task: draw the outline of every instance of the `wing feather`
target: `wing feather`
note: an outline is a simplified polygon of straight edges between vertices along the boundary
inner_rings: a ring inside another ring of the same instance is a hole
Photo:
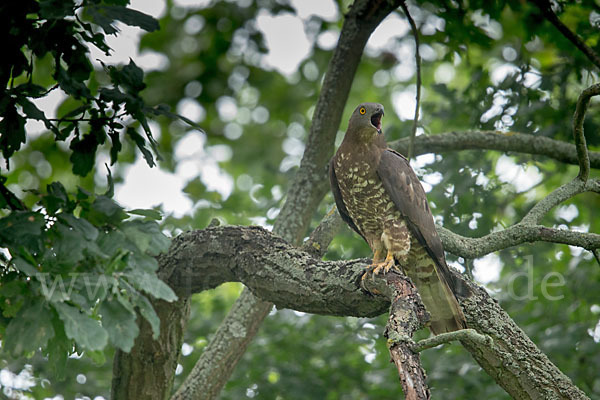
[[[391,198],[396,207],[405,218],[411,232],[426,249],[428,253],[443,270],[447,269],[442,242],[437,233],[432,214],[430,210],[425,192],[418,178],[405,157],[391,149],[386,149],[382,154],[380,162],[377,169],[377,173],[387,193]]]
[[[330,160],[329,167],[329,172],[330,184],[332,191],[338,211],[345,222],[366,241],[366,239],[360,231],[350,216],[344,203],[343,199],[338,183],[334,167],[334,157]]]

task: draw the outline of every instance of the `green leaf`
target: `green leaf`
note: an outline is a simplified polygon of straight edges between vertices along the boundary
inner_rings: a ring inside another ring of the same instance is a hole
[[[86,354],[94,363],[95,364],[99,366],[104,365],[106,362],[106,356],[104,352],[105,351],[98,350],[100,351],[87,351]]]
[[[112,25],[114,21],[112,18],[109,18],[100,12],[100,8],[94,4],[93,6],[89,6],[84,8],[84,12],[87,13],[92,20],[95,24],[101,27],[106,34],[115,34],[119,31]]]
[[[146,141],[140,134],[136,132],[135,128],[129,126],[126,132],[131,138],[142,153],[143,156],[149,166],[152,167],[156,165],[154,161],[152,153],[147,149],[145,145]]]
[[[102,325],[107,330],[111,343],[116,347],[126,352],[130,351],[139,332],[139,329],[136,323],[136,315],[117,300],[113,299],[101,302],[99,312],[102,316]]]
[[[92,351],[104,349],[108,341],[108,334],[106,330],[102,328],[99,322],[79,310],[64,303],[57,302],[53,304],[59,315],[60,319],[64,322],[65,330],[67,337],[74,340],[81,347]]]
[[[110,129],[108,134],[111,140],[112,144],[110,151],[110,164],[113,165],[117,162],[119,153],[122,149],[122,145],[120,139],[120,135],[118,131],[114,129]]]
[[[153,221],[147,221],[136,220],[132,221],[129,221],[123,224],[122,229],[129,239],[133,241],[140,250],[141,252],[156,256],[168,250],[170,243],[170,239],[161,232],[158,224]]]
[[[10,353],[14,357],[18,357],[24,354],[46,346],[48,340],[54,336],[54,329],[52,325],[52,314],[47,307],[47,303],[41,298],[29,300],[20,310],[15,318],[11,319],[6,330],[6,334],[3,345]]]
[[[34,276],[39,272],[37,268],[29,262],[23,258],[16,256],[11,259],[11,262],[17,270],[29,276]]]
[[[96,225],[111,224],[118,224],[123,220],[127,218],[127,214],[123,210],[116,202],[108,197],[102,195],[97,197],[92,204],[89,213],[86,217],[90,222]]]
[[[93,66],[90,61],[87,52],[87,48],[81,45],[76,42],[77,44],[73,46],[72,51],[69,56],[63,55],[68,66],[68,73],[71,78],[79,82],[83,82],[89,78],[91,73],[93,70]]]
[[[91,133],[84,135],[83,140],[77,137],[73,139],[69,147],[73,151],[70,157],[70,160],[73,165],[73,173],[82,177],[87,175],[92,169],[94,165],[96,151],[99,144],[97,136]]]
[[[148,273],[137,270],[131,270],[124,272],[123,276],[127,277],[129,283],[139,290],[152,295],[153,297],[170,302],[177,300],[177,297],[171,288],[153,273]]]
[[[103,300],[108,296],[114,293],[118,290],[118,282],[115,277],[108,275],[111,271],[102,271],[106,274],[100,274],[100,275],[92,273],[88,274],[81,274],[77,276],[78,286],[81,287],[81,293],[86,297],[86,301],[93,305],[99,300]]]
[[[52,248],[48,253],[52,254],[56,263],[67,267],[71,267],[84,258],[83,252],[86,247],[86,242],[83,237],[66,225],[59,223],[55,223],[52,228],[52,232],[56,232],[59,234],[53,239]]]
[[[48,362],[50,369],[59,380],[64,379],[66,372],[65,366],[72,347],[71,341],[66,336],[63,325],[56,312],[52,312],[52,322],[55,333],[54,337],[49,341],[44,353]]]
[[[57,131],[57,128],[46,118],[45,114],[41,110],[37,108],[37,106],[26,98],[19,96],[19,103],[22,107],[23,111],[28,118],[38,120],[43,122],[46,128],[55,132]]]
[[[143,81],[144,75],[143,70],[138,67],[134,62],[134,61],[130,59],[130,62],[119,71],[118,76],[118,83],[126,88],[128,92],[136,94],[142,90],[146,87],[145,83]],[[111,78],[113,75],[111,73]]]
[[[150,323],[153,333],[153,339],[158,339],[160,332],[160,319],[156,313],[149,300],[144,296],[140,294],[136,294],[133,298],[134,305],[138,307],[140,314]]]
[[[108,19],[117,20],[131,26],[137,26],[149,32],[157,30],[160,28],[158,21],[153,17],[136,10],[116,5],[98,5],[99,12],[103,13]]]
[[[123,248],[127,242],[125,235],[121,231],[117,230],[110,230],[107,232],[101,232],[98,240],[98,244],[102,252],[106,254],[111,257],[115,257],[116,256],[121,257],[125,254],[128,254],[128,250],[123,252]]]
[[[45,96],[47,93],[47,89],[44,87],[30,82],[26,82],[16,87],[15,90],[19,92],[26,97],[40,98]]]
[[[153,108],[145,108],[144,112],[150,116],[156,116],[163,115],[170,118],[175,119],[179,119],[197,130],[204,133],[204,129],[200,125],[189,119],[181,115],[174,113],[170,111],[168,105],[164,104],[160,104]]]
[[[14,212],[0,220],[0,246],[5,247],[25,246],[27,248],[35,251],[41,248],[41,243],[45,221],[42,214],[35,212]]]
[[[74,206],[74,204],[70,204],[69,198],[63,185],[59,182],[53,182],[47,186],[47,195],[43,196],[42,203],[46,209],[49,214],[54,214],[61,208],[67,211],[71,210]]]
[[[126,212],[129,214],[133,214],[143,216],[150,219],[155,220],[160,220],[162,219],[162,215],[159,211],[151,209],[136,209],[132,210]]]
[[[3,112],[2,115],[2,119],[0,122],[0,149],[5,159],[8,161],[15,151],[19,150],[22,144],[26,143],[25,124],[25,118],[18,113],[14,101],[11,101]]]
[[[114,183],[111,171],[107,164],[105,164],[105,166],[107,170],[107,190],[104,195],[105,196],[111,198],[114,196]]]
[[[114,103],[113,108],[118,105],[126,101],[129,95],[126,94],[120,91],[118,88],[114,87],[115,88],[102,88],[99,90],[100,98],[108,103],[112,102]],[[111,73],[111,78],[114,73],[112,71],[116,69],[113,67],[109,67],[109,73]],[[114,82],[117,86],[119,83],[119,81]],[[115,79],[113,77],[113,82]]]
[[[91,100],[93,98],[91,94],[90,89],[81,81],[79,81],[70,76],[68,72],[63,69],[60,65],[56,70],[55,75],[55,79],[59,84],[60,88],[68,94],[72,96],[76,99],[80,99],[83,98]]]
[[[7,179],[6,177],[0,175],[0,208],[8,208],[12,210],[19,210],[23,211],[27,209],[20,199],[4,185]]]
[[[90,241],[95,241],[98,236],[98,232],[97,228],[93,226],[90,222],[84,219],[78,218],[71,214],[62,213],[57,216],[59,220],[63,222],[74,229],[77,233],[81,235],[83,239]]]
[[[56,0],[40,0],[40,17],[47,19],[63,19],[64,17],[74,15],[74,6],[72,1]]]

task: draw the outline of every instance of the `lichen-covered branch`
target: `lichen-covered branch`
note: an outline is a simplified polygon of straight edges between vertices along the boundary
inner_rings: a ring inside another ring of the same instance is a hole
[[[368,282],[368,292],[360,288],[361,278],[368,260],[333,261],[326,262],[296,248],[261,227],[215,227],[183,234],[175,240],[166,258],[173,261],[172,272],[165,280],[180,293],[191,293],[214,287],[226,281],[241,281],[258,297],[275,304],[279,307],[326,315],[373,316],[387,312],[397,290],[383,278],[376,278],[374,282]],[[463,281],[470,288],[468,297],[459,299],[469,327],[491,338],[493,342],[472,339],[468,336],[461,338],[461,342],[483,368],[515,399],[585,399],[585,395],[537,348],[484,289],[471,282]],[[424,319],[416,310],[399,318],[404,321],[407,317],[411,324],[423,323]],[[401,342],[403,335],[396,329],[388,330],[388,337],[394,342]],[[398,276],[403,285],[410,285],[410,281]],[[420,302],[413,299],[403,309]],[[381,294],[373,296],[374,288]]]
[[[575,145],[565,142],[531,134],[510,132],[506,133],[494,131],[465,131],[463,132],[451,132],[432,135],[421,135],[416,137],[415,142],[414,155],[433,153],[442,154],[462,150],[491,150],[544,156],[565,163],[578,165],[577,149]],[[409,138],[404,138],[389,143],[390,147],[402,153],[407,154],[409,143]],[[600,168],[600,152],[589,152],[590,164],[592,168]]]
[[[165,279],[178,295],[191,294],[214,288],[225,282],[241,282],[255,294],[259,294],[262,299],[275,303],[278,307],[318,314],[346,316],[375,316],[387,311],[389,303],[385,296],[370,297],[370,301],[365,302],[365,293],[359,286],[364,260],[328,262],[315,258],[260,227],[227,226],[210,228],[185,233],[175,238],[168,256],[174,264],[173,273]]]
[[[442,333],[420,341],[413,346],[413,351],[419,352],[453,341],[462,341],[464,340],[472,342],[479,342],[479,345],[489,347],[492,345],[493,341],[491,338],[480,334],[474,329],[463,329],[452,332]]]
[[[560,399],[564,400],[581,399],[588,399],[584,392],[575,386],[568,377],[561,372],[536,346],[500,306],[497,301],[491,298],[485,289],[470,281],[466,281],[471,293],[468,298],[458,298],[466,318],[468,326],[483,335],[489,337],[491,341],[482,341],[466,336],[461,339],[461,344],[467,349],[482,368],[514,399]]]
[[[423,400],[430,399],[430,392],[426,382],[426,374],[422,367],[419,353],[414,351],[412,337],[415,332],[423,327],[423,323],[427,318],[427,313],[413,284],[408,280],[394,273],[386,275],[386,282],[392,290],[391,305],[388,320],[384,334],[387,339],[388,349],[392,360],[396,366],[404,393],[406,399]]]
[[[438,231],[443,242],[445,250],[453,254],[466,258],[478,258],[490,253],[525,243],[530,243],[539,241],[572,245],[578,247],[591,251],[600,247],[600,234],[572,231],[564,229],[549,228],[541,225],[527,225],[522,223],[518,223],[500,231],[494,232],[479,238],[471,238],[458,235],[445,228],[438,226]]]

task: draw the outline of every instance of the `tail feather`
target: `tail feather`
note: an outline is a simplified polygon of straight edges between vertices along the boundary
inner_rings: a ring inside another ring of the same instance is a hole
[[[443,273],[440,273],[438,267],[431,263],[432,259],[427,266],[418,267],[411,271],[407,270],[406,272],[415,285],[425,306],[431,317],[430,322],[430,328],[433,333],[437,334],[459,330],[467,327],[464,315],[452,290]]]

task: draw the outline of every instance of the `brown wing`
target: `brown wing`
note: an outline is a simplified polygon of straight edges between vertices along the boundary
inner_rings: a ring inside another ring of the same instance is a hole
[[[432,214],[430,210],[425,192],[418,178],[405,157],[391,149],[386,149],[382,154],[377,172],[387,193],[391,198],[397,208],[407,221],[407,225],[411,232],[426,249],[428,253],[440,268],[448,282],[452,282],[445,259],[443,246],[436,230]]]
[[[345,205],[343,201],[342,195],[338,185],[338,181],[335,173],[334,164],[334,158],[331,158],[329,165],[329,174],[331,190],[332,190],[338,211],[345,222],[366,241],[365,237],[363,235],[358,228],[350,216]]]

